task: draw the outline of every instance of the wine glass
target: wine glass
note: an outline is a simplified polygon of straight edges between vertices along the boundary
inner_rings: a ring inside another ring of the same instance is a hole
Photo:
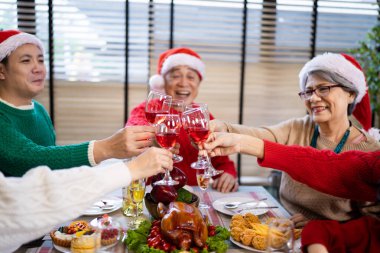
[[[267,238],[267,247],[266,252],[279,252],[279,251],[288,253],[293,252],[294,246],[294,226],[292,221],[288,219],[284,218],[275,218],[270,221],[269,226]]]
[[[209,111],[203,106],[185,110],[182,119],[184,128],[185,128],[193,142],[199,145],[206,141],[209,135]],[[191,164],[192,169],[198,169],[206,167],[210,168],[209,169],[209,173],[211,176],[215,176],[225,172],[221,170],[216,170],[212,165],[209,156],[205,150],[200,150],[197,161]]]
[[[199,188],[202,190],[203,194],[202,192],[203,198],[202,196],[203,202],[201,201],[199,204],[199,208],[208,209],[210,206],[204,202],[205,200],[205,194],[207,190],[210,183],[210,180],[212,176],[209,172],[208,168],[205,167],[203,168],[196,169],[196,175],[197,181]]]
[[[183,111],[185,110],[185,105],[184,100],[181,100],[173,99],[171,100],[165,100],[163,103],[163,111],[169,111],[170,114],[177,114],[179,115],[179,119],[181,119]],[[179,155],[175,154],[173,154],[173,161],[174,163],[181,162],[183,159],[183,157]]]
[[[171,101],[172,97],[168,95],[152,90],[151,90],[148,95],[146,102],[145,109],[145,115],[148,122],[152,125],[154,125],[155,117],[158,113],[169,113],[169,108],[163,108],[163,105],[164,101]]]
[[[184,100],[173,99],[171,100],[165,100],[163,103],[163,110],[169,110],[169,113],[172,114],[177,114],[181,117],[184,110],[185,112],[185,104]]]
[[[159,145],[163,148],[170,150],[174,147],[177,141],[181,126],[180,116],[176,114],[157,114],[155,119],[156,129],[156,140]],[[179,182],[172,179],[168,170],[165,170],[165,174],[163,179],[154,183],[156,185],[177,185]],[[183,160],[182,156],[173,157],[173,162],[179,162]]]
[[[129,191],[132,202],[137,206],[141,203],[143,202],[144,196],[145,195],[146,179],[144,178],[142,179],[138,179],[133,181],[130,186],[130,191]],[[134,218],[130,224],[132,228],[137,228],[138,224],[138,220],[139,212],[137,207],[136,210],[136,214]]]

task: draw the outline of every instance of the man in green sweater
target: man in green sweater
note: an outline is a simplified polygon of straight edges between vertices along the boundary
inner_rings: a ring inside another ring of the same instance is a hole
[[[106,139],[91,141],[73,145],[56,146],[55,132],[50,118],[44,107],[33,98],[44,90],[46,74],[46,67],[44,61],[44,51],[41,41],[33,35],[14,30],[0,31],[0,157],[0,171],[7,176],[21,176],[31,168],[41,165],[46,165],[53,169],[60,169],[86,165],[93,166],[104,160],[111,158],[117,158],[121,159],[138,155],[151,146],[154,135],[154,127],[148,126],[138,126],[121,129]]]

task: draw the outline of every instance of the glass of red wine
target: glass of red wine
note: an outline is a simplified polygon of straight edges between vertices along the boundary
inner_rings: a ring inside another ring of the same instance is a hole
[[[184,111],[182,119],[182,123],[190,138],[194,143],[200,146],[206,141],[210,133],[209,130],[209,112],[207,108],[207,104],[202,104],[202,106],[196,107]],[[197,161],[191,164],[192,169],[201,169],[205,167],[208,167],[208,172],[211,176],[215,176],[225,172],[221,170],[217,170],[213,167],[209,157],[206,151],[200,150]]]
[[[173,149],[177,141],[181,126],[181,121],[179,115],[175,114],[157,114],[155,120],[156,134],[156,141],[161,147],[169,150]],[[177,185],[179,182],[172,179],[168,170],[165,170],[165,174],[163,179],[154,183],[156,185]],[[174,157],[173,155],[173,162],[176,162]],[[182,161],[183,158],[180,156],[178,156]]]
[[[145,115],[148,122],[152,125],[154,125],[156,115],[159,113],[161,114],[165,113],[169,113],[169,108],[165,108],[163,107],[164,101],[169,101],[169,103],[172,99],[172,97],[168,95],[152,90],[151,90],[148,95],[146,102],[145,109]]]
[[[163,111],[169,111],[170,114],[175,114],[179,115],[179,119],[181,120],[183,111],[185,110],[185,105],[184,100],[181,100],[173,99],[171,100],[165,100],[163,103]],[[183,159],[183,157],[179,155],[175,154],[173,154],[173,161],[174,163],[181,162]]]

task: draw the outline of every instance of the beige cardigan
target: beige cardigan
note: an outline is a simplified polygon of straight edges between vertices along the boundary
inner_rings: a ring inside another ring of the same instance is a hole
[[[360,215],[360,211],[354,209],[360,209],[364,204],[345,199],[339,198],[319,192],[305,185],[293,180],[288,174],[283,173],[281,181],[280,192],[280,199],[285,208],[292,214],[301,213],[309,219],[331,219],[341,221],[347,220],[356,217]],[[310,146],[310,144],[314,129],[314,123],[308,115],[304,117],[285,121],[273,126],[255,128],[232,124],[226,124],[229,132],[239,133],[249,135],[287,145],[291,145]],[[376,151],[380,149],[380,143],[372,138],[368,134],[364,133],[368,140],[355,144],[350,143],[343,146],[342,152],[349,150]],[[317,141],[317,149],[325,149],[334,150],[337,144],[331,142],[326,139],[319,137]]]

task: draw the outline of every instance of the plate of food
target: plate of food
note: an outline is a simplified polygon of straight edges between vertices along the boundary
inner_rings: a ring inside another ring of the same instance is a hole
[[[238,213],[243,214],[248,213],[252,213],[255,215],[260,215],[264,214],[269,211],[268,210],[268,205],[263,201],[258,201],[252,198],[248,197],[226,197],[214,201],[212,204],[213,208],[218,211],[224,214],[232,216]],[[233,209],[229,209],[225,207],[225,204],[230,204],[232,203],[243,203],[238,206],[238,207]]]
[[[108,198],[103,198],[100,200],[92,204],[92,205],[82,214],[87,216],[100,215],[110,213],[115,211],[121,208],[122,204],[122,199],[115,197],[106,197]]]
[[[101,250],[109,248],[113,246],[118,242],[120,234],[118,233],[120,232],[118,228],[111,227],[102,228],[101,233],[99,233],[86,221],[81,220],[77,220],[72,222],[67,226],[60,227],[56,230],[50,232],[50,236],[52,240],[55,249],[61,252],[71,252],[71,248],[75,248],[79,251],[85,249],[90,249],[95,248],[100,246]]]
[[[267,237],[268,235],[269,228],[268,224],[275,218],[269,218],[262,222],[259,217],[251,213],[247,213],[243,215],[239,214],[233,216],[231,220],[230,227],[230,234],[231,232],[230,241],[235,245],[253,252],[266,252]],[[303,229],[294,229],[293,233],[294,237],[294,252],[300,252],[300,245],[301,247],[300,236]],[[278,237],[277,240],[273,240],[277,243],[281,243],[280,247],[286,245],[290,237],[284,236],[286,235],[279,231],[275,235]]]

